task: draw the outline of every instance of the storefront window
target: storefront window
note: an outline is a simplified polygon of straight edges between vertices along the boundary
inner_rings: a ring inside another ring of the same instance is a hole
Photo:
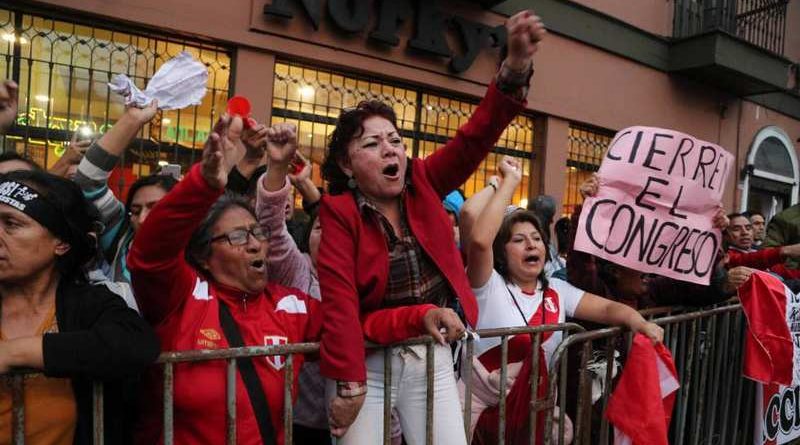
[[[570,216],[574,211],[576,206],[583,201],[578,190],[581,184],[599,169],[601,163],[607,147],[614,135],[612,132],[570,123],[568,139],[568,157],[566,171],[566,182],[562,210],[564,216]]]
[[[124,165],[134,176],[145,175],[156,169],[159,163],[180,163],[185,168],[199,158],[201,149],[215,119],[224,108],[229,92],[231,52],[223,48],[198,43],[144,35],[53,19],[12,10],[0,10],[0,75],[17,81],[20,86],[20,104],[17,124],[4,140],[3,150],[15,150],[28,156],[44,167],[49,167],[60,157],[73,132],[81,128],[97,137],[111,127],[124,111],[123,99],[108,89],[107,84],[113,75],[121,73],[131,77],[142,90],[161,64],[186,50],[209,67],[208,93],[200,105],[177,111],[166,111],[148,125],[126,155]]]
[[[412,157],[424,157],[432,153],[454,136],[459,126],[465,123],[477,105],[475,101],[451,98],[416,88],[363,79],[356,76],[281,62],[276,64],[273,94],[272,122],[292,121],[298,125],[300,138],[306,148],[304,150],[314,161],[313,179],[318,186],[323,185],[319,167],[324,158],[327,139],[342,108],[352,107],[367,99],[378,99],[391,105],[397,114],[399,131],[404,138],[408,155]],[[463,186],[462,190],[468,197],[484,187],[487,177],[495,174],[496,166],[503,153],[520,158],[524,169],[523,181],[515,195],[513,203],[527,205],[534,133],[533,117],[523,115],[516,118],[502,135],[495,148],[478,170]]]

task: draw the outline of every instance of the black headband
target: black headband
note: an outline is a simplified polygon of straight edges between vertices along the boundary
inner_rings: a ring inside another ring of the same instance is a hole
[[[60,211],[56,207],[41,196],[37,191],[22,183],[11,180],[0,181],[0,204],[4,204],[24,213],[46,228],[57,237],[68,242],[65,238],[68,234],[65,223]]]

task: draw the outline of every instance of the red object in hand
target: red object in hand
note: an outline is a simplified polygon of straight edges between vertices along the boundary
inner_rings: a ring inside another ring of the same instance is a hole
[[[248,99],[242,96],[233,96],[227,103],[227,113],[231,116],[237,116],[241,117],[245,128],[249,128],[252,127],[255,121],[250,118],[251,109],[251,105]]]
[[[296,175],[300,173],[303,169],[305,167],[305,163],[299,156],[295,156],[291,162],[291,174]]]

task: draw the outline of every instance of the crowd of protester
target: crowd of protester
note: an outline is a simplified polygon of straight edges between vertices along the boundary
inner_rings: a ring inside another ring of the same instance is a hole
[[[294,443],[373,444],[384,440],[384,393],[392,394],[391,443],[425,444],[428,348],[423,344],[393,348],[387,357],[364,349],[365,340],[386,345],[427,334],[434,338],[433,444],[490,444],[499,436],[501,388],[506,388],[506,444],[529,443],[532,368],[546,369],[562,334],[546,332],[538,355],[531,352],[531,336],[514,336],[508,343],[508,372],[500,374],[502,353],[499,338],[476,339],[472,362],[461,360],[452,347],[472,330],[553,324],[574,320],[586,326],[620,325],[661,343],[664,331],[636,311],[664,305],[703,306],[727,301],[755,269],[779,275],[792,289],[800,288],[800,206],[791,207],[769,221],[757,211],[716,215],[713,225],[723,231],[726,249],[719,252],[710,285],[704,286],[648,274],[573,249],[581,206],[569,217],[554,220],[558,204],[551,196],[536,196],[527,209],[510,205],[522,177],[521,164],[509,157],[499,160],[497,175],[467,200],[458,189],[481,164],[507,126],[524,109],[533,69],[533,56],[546,32],[538,16],[523,11],[509,19],[507,53],[479,106],[453,139],[424,159],[408,159],[392,107],[378,101],[366,101],[340,114],[321,170],[328,188],[319,190],[311,179],[312,163],[302,156],[294,124],[265,125],[239,116],[222,115],[206,141],[201,160],[180,179],[156,173],[134,181],[124,202],[109,188],[109,178],[135,136],[157,115],[158,104],[129,108],[97,141],[73,141],[49,172],[15,152],[0,153],[0,374],[27,367],[40,372],[26,376],[24,391],[26,440],[33,444],[89,444],[93,435],[92,381],[105,382],[105,443],[158,444],[163,431],[163,369],[153,364],[159,352],[320,341],[319,356],[294,357],[292,399],[284,399],[285,357],[239,358],[236,386],[236,443],[282,444],[286,433],[282,417],[285,404],[294,404]],[[224,443],[226,428],[226,364],[223,360],[179,363],[174,367],[174,436],[177,444]],[[17,85],[8,80],[0,86],[0,133],[8,130],[17,116]],[[0,381],[0,443],[11,443],[11,395],[8,379]],[[462,375],[471,375],[471,424],[464,428]],[[583,197],[596,196],[601,184],[594,175],[579,187]],[[555,417],[571,438],[570,408]],[[302,197],[302,211],[294,211],[293,189]],[[538,383],[537,397],[545,396],[546,374]]]

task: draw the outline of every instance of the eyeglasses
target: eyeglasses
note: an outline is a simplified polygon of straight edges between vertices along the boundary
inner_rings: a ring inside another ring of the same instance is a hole
[[[239,246],[247,244],[249,235],[251,235],[258,241],[264,241],[268,239],[269,235],[258,224],[248,229],[236,229],[218,236],[211,238],[210,242],[212,243],[226,238],[230,245],[235,246]]]

